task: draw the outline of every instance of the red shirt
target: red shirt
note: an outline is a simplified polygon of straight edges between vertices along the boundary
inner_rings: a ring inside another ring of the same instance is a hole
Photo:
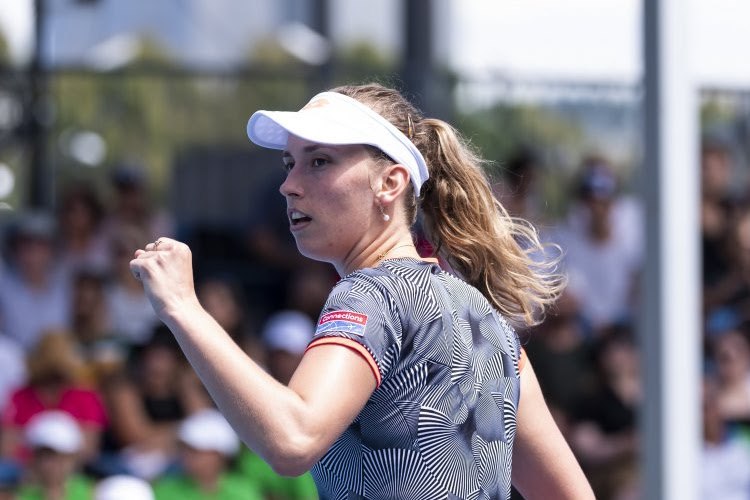
[[[9,399],[2,413],[2,422],[4,427],[24,428],[33,416],[45,410],[62,410],[72,415],[83,429],[103,430],[107,424],[108,420],[105,408],[98,393],[92,390],[72,387],[64,390],[56,404],[46,406],[40,399],[34,388],[27,386],[14,392]],[[28,450],[23,446],[15,452],[17,458],[23,461],[28,458]]]

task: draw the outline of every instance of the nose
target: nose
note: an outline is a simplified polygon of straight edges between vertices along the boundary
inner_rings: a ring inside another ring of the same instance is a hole
[[[297,197],[301,196],[302,192],[301,186],[298,177],[296,168],[292,167],[292,169],[288,173],[286,178],[279,187],[279,191],[283,196],[288,197]]]

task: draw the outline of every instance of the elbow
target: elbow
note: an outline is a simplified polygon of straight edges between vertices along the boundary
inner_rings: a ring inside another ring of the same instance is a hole
[[[319,459],[322,453],[315,445],[314,439],[289,439],[282,445],[271,451],[268,456],[268,462],[272,469],[278,474],[282,476],[291,477],[299,476],[308,472]]]

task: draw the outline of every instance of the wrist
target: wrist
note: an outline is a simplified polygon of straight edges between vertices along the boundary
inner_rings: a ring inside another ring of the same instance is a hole
[[[179,327],[187,323],[200,314],[207,314],[196,297],[190,299],[177,304],[167,305],[164,307],[159,315],[161,320],[174,331],[173,327]]]

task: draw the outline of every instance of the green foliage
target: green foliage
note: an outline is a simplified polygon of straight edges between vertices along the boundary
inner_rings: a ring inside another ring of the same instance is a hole
[[[486,166],[489,175],[497,182],[502,182],[504,175],[504,166],[507,160],[522,147],[529,148],[537,152],[543,172],[537,176],[538,189],[544,204],[544,209],[548,216],[557,216],[564,212],[568,197],[567,188],[574,165],[585,152],[585,132],[579,124],[549,108],[527,105],[514,105],[502,103],[484,110],[461,114],[456,123],[457,127],[488,162]]]
[[[9,50],[7,40],[3,33],[0,31],[0,64],[7,64],[10,58],[9,55]]]

